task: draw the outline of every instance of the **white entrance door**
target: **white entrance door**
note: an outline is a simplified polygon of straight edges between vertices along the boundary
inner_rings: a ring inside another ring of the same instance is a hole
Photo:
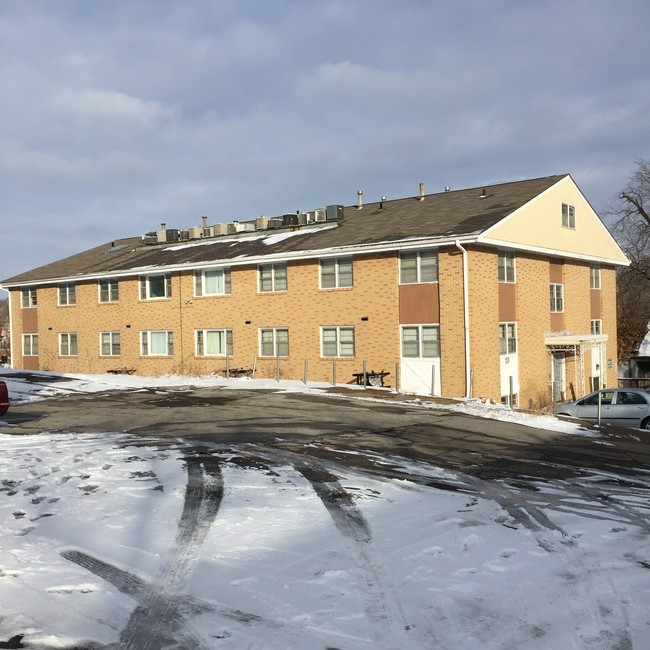
[[[439,329],[439,325],[402,325],[401,330],[401,347],[402,353],[400,367],[400,390],[404,392],[426,395],[441,396],[441,375]]]
[[[517,343],[517,325],[513,322],[504,322],[499,324],[500,348],[500,393],[503,401],[512,406],[518,406],[519,387],[519,383]]]

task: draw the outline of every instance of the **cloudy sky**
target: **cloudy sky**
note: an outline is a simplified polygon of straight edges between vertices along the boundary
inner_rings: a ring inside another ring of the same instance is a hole
[[[598,211],[622,187],[639,157],[650,158],[650,4],[645,0],[447,0],[92,0],[0,0],[0,278],[5,278],[105,242],[154,230],[164,221],[170,227],[200,226],[202,214],[215,223],[317,208],[332,203],[353,204],[360,188],[366,201],[415,195],[420,181],[428,192],[569,172]]]

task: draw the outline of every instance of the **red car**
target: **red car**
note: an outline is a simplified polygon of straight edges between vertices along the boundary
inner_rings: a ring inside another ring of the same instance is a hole
[[[0,380],[0,416],[5,414],[9,407],[9,403],[8,390],[5,382]]]

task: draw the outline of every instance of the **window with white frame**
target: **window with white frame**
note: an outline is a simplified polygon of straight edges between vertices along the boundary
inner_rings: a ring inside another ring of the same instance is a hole
[[[63,284],[58,284],[58,306],[70,306],[76,304],[76,288],[74,283],[67,283]]]
[[[499,324],[499,332],[500,354],[502,355],[513,354],[517,352],[517,330],[516,323],[512,322],[504,322]]]
[[[59,348],[60,356],[77,356],[77,334],[73,332],[67,332],[65,333],[59,333]]]
[[[512,251],[500,251],[498,255],[498,281],[502,283],[515,283],[515,253]]]
[[[100,332],[100,356],[120,356],[120,332]]]
[[[152,300],[170,298],[172,294],[171,285],[171,274],[158,274],[154,275],[140,276],[140,300]]]
[[[141,356],[169,356],[173,355],[173,331],[169,330],[154,330],[150,331],[141,331]]]
[[[602,333],[602,320],[600,319],[592,319],[591,322],[591,334],[594,335],[601,335]]]
[[[198,270],[194,272],[194,295],[198,297],[203,296],[210,296],[227,295],[231,293],[231,274],[230,269],[207,269],[205,270]]]
[[[267,357],[289,356],[289,333],[288,328],[264,328],[260,330],[260,356]]]
[[[436,250],[402,252],[399,257],[400,280],[400,284],[430,283],[438,281],[438,254]]]
[[[353,286],[353,266],[352,257],[340,257],[336,258],[328,258],[320,260],[320,287],[323,289],[338,288],[348,288]]]
[[[26,288],[21,290],[21,307],[26,308],[37,307],[37,290],[34,288]]]
[[[571,229],[575,229],[576,225],[575,212],[575,207],[569,204],[563,203],[562,206],[562,226]]]
[[[114,278],[110,279],[100,279],[98,283],[99,289],[99,303],[109,303],[118,302],[119,298],[119,289],[118,280]]]
[[[274,263],[259,265],[258,269],[259,283],[259,292],[278,292],[287,290],[287,267],[286,263]]]
[[[196,331],[196,356],[230,356],[233,352],[233,339],[232,330],[226,329],[201,329]]]
[[[402,325],[401,330],[402,356],[412,358],[436,358],[440,356],[440,346],[439,325]]]
[[[601,289],[601,270],[599,266],[591,266],[590,269],[590,289]]]
[[[552,283],[550,286],[550,312],[564,312],[564,307],[563,284],[559,284]]]
[[[326,326],[321,328],[322,357],[355,357],[355,336],[354,327],[348,326]]]
[[[22,338],[23,346],[23,356],[38,356],[38,334],[23,334]]]

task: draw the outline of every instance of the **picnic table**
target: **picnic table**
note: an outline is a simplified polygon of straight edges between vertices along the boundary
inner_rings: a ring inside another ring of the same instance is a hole
[[[353,377],[355,377],[357,385],[362,385],[380,387],[384,387],[384,378],[391,374],[388,372],[383,370],[378,373],[374,371],[367,372],[353,373]]]

